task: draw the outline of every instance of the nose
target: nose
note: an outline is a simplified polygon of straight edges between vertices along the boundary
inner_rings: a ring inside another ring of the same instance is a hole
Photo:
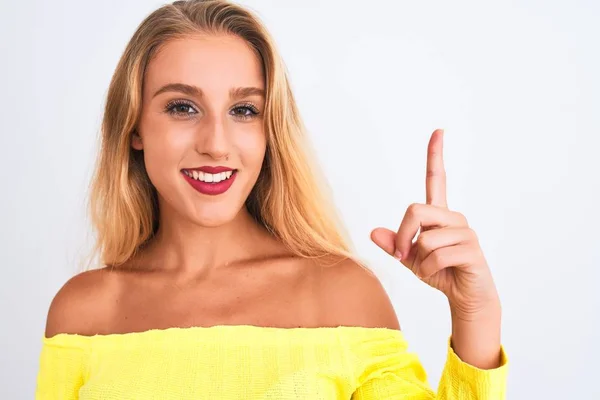
[[[199,130],[198,137],[197,151],[202,155],[206,155],[216,160],[220,160],[226,158],[229,154],[230,144],[228,138],[228,134],[226,125],[226,121],[218,117],[214,117],[209,119],[207,118],[203,128]]]

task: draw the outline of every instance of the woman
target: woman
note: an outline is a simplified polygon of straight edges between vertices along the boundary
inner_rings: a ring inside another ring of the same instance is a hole
[[[102,128],[102,143],[91,193],[91,207],[100,258],[106,267],[77,274],[61,288],[50,305],[37,382],[37,399],[436,399],[417,356],[409,352],[390,301],[376,277],[354,257],[320,185],[305,145],[303,128],[282,62],[265,28],[254,15],[239,6],[220,1],[176,1],[157,10],[142,22],[124,52],[110,84]],[[436,396],[443,399],[503,399],[507,362],[500,343],[500,305],[494,283],[475,236],[462,214],[446,209],[441,129],[435,131],[428,147],[427,204],[411,204],[397,233],[379,227],[371,234],[374,242],[448,297],[452,315],[452,334],[448,344],[448,358]],[[419,227],[423,227],[415,244],[411,243]]]

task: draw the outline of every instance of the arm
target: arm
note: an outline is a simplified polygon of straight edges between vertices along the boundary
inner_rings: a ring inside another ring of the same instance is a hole
[[[39,368],[37,376],[35,395],[35,400],[74,400],[79,398],[79,389],[84,383],[86,366],[89,353],[87,346],[79,340],[70,341],[69,338],[60,335],[50,339],[44,338],[39,361]]]
[[[54,297],[50,305],[47,318],[45,334],[42,340],[42,348],[39,359],[39,369],[37,375],[35,395],[36,400],[71,400],[79,398],[79,389],[85,383],[87,366],[89,355],[89,337],[84,335],[92,333],[91,324],[98,315],[98,295],[100,271],[95,270],[82,273],[73,277],[66,282]]]
[[[452,334],[449,343],[449,360],[444,371],[470,372],[462,374],[470,380],[478,380],[481,375],[474,372],[498,368],[503,372],[494,374],[504,381],[506,372],[506,360],[500,342],[500,300],[490,271],[475,233],[470,227],[465,216],[448,208],[446,192],[446,173],[443,160],[443,130],[435,130],[428,143],[426,174],[426,204],[413,203],[408,208],[397,232],[382,228],[375,229],[371,235],[372,240],[380,247],[399,261],[425,283],[443,293],[448,298],[452,320]],[[442,395],[451,398],[446,389],[449,385],[444,384],[444,376],[441,383]],[[469,394],[466,390],[457,392],[462,398]],[[471,392],[479,385],[473,384]]]

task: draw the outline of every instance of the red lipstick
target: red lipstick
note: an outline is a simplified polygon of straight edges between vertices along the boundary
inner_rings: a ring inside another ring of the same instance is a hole
[[[231,186],[237,175],[237,170],[231,168],[220,166],[213,167],[211,166],[201,166],[203,167],[196,168],[184,169],[181,171],[184,178],[192,187],[202,194],[211,195],[218,195],[227,191]],[[222,174],[220,182],[207,182],[193,177],[194,171],[198,171],[196,173],[200,175],[199,178],[202,178],[204,174],[215,174],[230,173],[230,176],[225,178],[224,180]]]

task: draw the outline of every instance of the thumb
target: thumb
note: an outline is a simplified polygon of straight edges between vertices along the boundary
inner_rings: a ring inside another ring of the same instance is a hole
[[[387,253],[393,257],[396,247],[395,245],[397,233],[386,228],[379,227],[375,229],[371,232],[370,237],[373,242]]]

